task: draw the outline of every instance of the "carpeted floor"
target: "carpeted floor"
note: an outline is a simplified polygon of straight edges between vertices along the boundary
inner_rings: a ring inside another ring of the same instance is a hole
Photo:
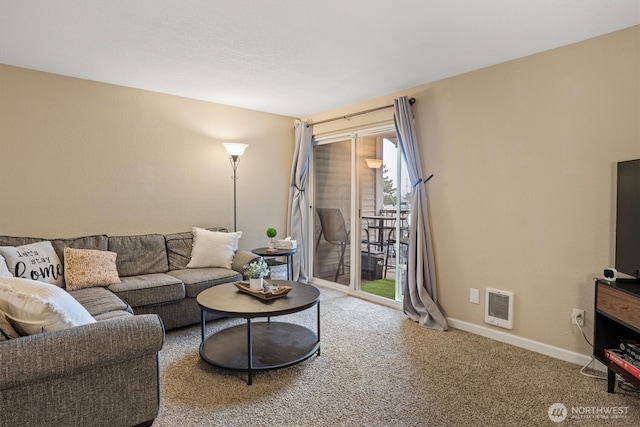
[[[329,289],[321,288],[321,354],[293,367],[255,373],[252,387],[246,384],[246,373],[217,369],[199,358],[200,328],[196,326],[168,332],[161,354],[161,411],[153,426],[471,426],[640,426],[640,396],[616,388],[616,394],[606,393],[606,382],[581,375],[578,366],[512,346],[454,329],[444,332],[426,329],[407,319],[401,311],[378,305]],[[304,324],[315,330],[316,309],[272,319]],[[549,407],[557,402],[563,404],[568,412],[565,420],[557,423],[550,420]],[[207,333],[239,323],[238,319],[209,322]],[[606,414],[617,412],[617,419]]]

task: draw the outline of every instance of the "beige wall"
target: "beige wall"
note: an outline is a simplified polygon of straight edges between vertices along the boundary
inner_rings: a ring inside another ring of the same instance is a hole
[[[572,307],[587,309],[587,335],[592,328],[593,278],[614,261],[615,161],[640,158],[640,26],[314,116],[315,121],[392,103],[400,94],[417,98],[414,110],[425,175],[435,174],[427,185],[436,258],[440,302],[451,318],[491,328],[483,323],[484,294],[479,305],[469,303],[469,288],[495,287],[516,293],[514,335],[589,355],[590,351],[577,329],[569,324]],[[247,249],[265,243],[264,230],[270,225],[284,231],[289,171],[293,147],[293,119],[160,94],[47,74],[0,65],[0,201],[0,234],[63,237],[95,233],[120,234],[184,231],[195,225],[232,225],[232,192],[231,169],[220,141],[250,143],[240,165],[238,229],[246,231],[241,246]],[[316,127],[318,133],[390,119],[390,109],[385,111]]]
[[[640,157],[640,26],[415,88],[360,104],[312,116],[315,121],[389,104],[400,94],[416,98],[414,111],[425,176],[435,174],[427,185],[438,280],[439,299],[449,317],[500,331],[509,331],[484,324],[484,289],[491,287],[515,292],[514,335],[584,354],[592,353],[577,328],[570,325],[572,307],[586,309],[586,334],[590,337],[593,323],[594,278],[614,262],[615,198],[615,162]],[[391,109],[378,113],[315,127],[316,134],[391,118]],[[481,289],[481,305],[469,303],[469,288]]]
[[[193,226],[226,226],[233,229],[233,192],[232,169],[221,142],[240,142],[250,144],[238,168],[238,229],[244,232],[240,247],[247,249],[266,245],[265,228],[272,226],[285,234],[289,174],[293,149],[293,118],[285,117],[139,90],[0,65],[0,197],[1,202],[0,234],[42,237],[70,237],[98,233],[117,235],[187,231]]]

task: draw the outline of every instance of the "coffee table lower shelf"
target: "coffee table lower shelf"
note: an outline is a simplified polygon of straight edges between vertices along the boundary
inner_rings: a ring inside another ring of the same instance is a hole
[[[257,322],[247,319],[246,323],[228,328],[212,334],[201,343],[199,352],[203,360],[219,368],[247,371],[249,378],[247,383],[252,384],[252,371],[274,369],[292,365],[303,361],[320,351],[320,342],[316,333],[306,327],[290,323],[273,321],[265,321]],[[249,362],[249,354],[251,354],[251,362]]]

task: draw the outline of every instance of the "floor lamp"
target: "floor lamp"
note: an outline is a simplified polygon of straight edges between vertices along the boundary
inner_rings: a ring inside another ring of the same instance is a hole
[[[229,157],[233,169],[233,173],[232,180],[233,178],[234,218],[234,231],[237,231],[237,188],[236,184],[237,180],[237,168],[240,161],[240,157],[248,146],[247,144],[235,143],[223,143]]]

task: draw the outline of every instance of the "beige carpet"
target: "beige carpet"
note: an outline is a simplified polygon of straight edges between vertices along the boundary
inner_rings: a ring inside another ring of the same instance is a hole
[[[606,382],[581,375],[578,366],[458,330],[439,332],[426,329],[407,319],[403,312],[345,295],[338,291],[322,288],[321,293],[321,354],[293,367],[255,373],[253,386],[246,385],[246,373],[217,369],[199,358],[200,326],[168,332],[161,356],[161,412],[153,426],[476,426],[640,426],[640,396],[636,393],[624,392],[617,388],[615,394],[606,393]],[[273,319],[290,321],[307,325],[315,330],[316,310],[311,310]],[[548,414],[549,406],[561,402],[567,409],[567,418],[561,422],[552,422]],[[208,323],[208,333],[235,324],[240,320],[224,320]],[[615,410],[619,418],[607,416]]]

